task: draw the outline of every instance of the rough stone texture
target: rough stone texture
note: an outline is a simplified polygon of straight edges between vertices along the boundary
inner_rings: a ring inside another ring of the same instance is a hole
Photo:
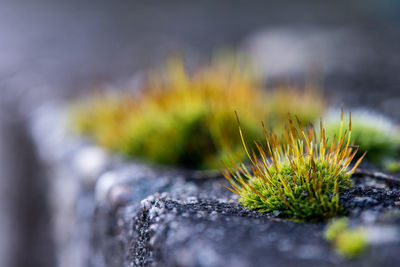
[[[271,266],[325,266],[336,265],[363,266],[367,263],[372,263],[368,266],[380,266],[393,264],[398,257],[398,247],[400,243],[400,228],[397,224],[400,218],[400,211],[397,205],[400,198],[400,190],[378,188],[372,185],[366,186],[364,182],[356,181],[357,185],[343,196],[341,200],[349,214],[353,224],[368,225],[368,234],[378,233],[383,237],[371,241],[373,245],[370,251],[355,261],[346,261],[335,254],[330,246],[322,237],[325,225],[323,223],[313,224],[290,222],[271,215],[263,214],[243,208],[232,199],[221,200],[182,194],[178,197],[170,193],[154,194],[141,201],[141,205],[131,205],[121,208],[116,212],[105,212],[101,218],[117,218],[118,227],[107,234],[103,232],[103,243],[109,245],[96,247],[103,251],[103,256],[110,260],[115,259],[113,252],[117,246],[121,248],[125,265],[133,264],[139,266],[262,266],[267,263]],[[206,190],[214,197],[218,193]],[[122,261],[114,265],[109,261],[110,266],[118,266]],[[203,190],[200,184],[198,193]],[[388,230],[390,235],[384,237]],[[108,221],[115,224],[112,219]]]
[[[334,254],[329,245],[322,238],[324,224],[304,224],[290,222],[248,210],[234,203],[190,197],[178,200],[173,198],[168,193],[149,197],[142,201],[141,208],[132,206],[125,207],[119,210],[117,214],[104,212],[103,216],[98,217],[103,220],[108,217],[111,224],[108,234],[102,233],[103,238],[97,238],[95,243],[108,261],[109,266],[121,266],[122,258],[126,264],[165,266],[227,266],[262,266],[266,261],[273,266],[289,266],[296,263],[300,266],[340,265],[348,264]],[[390,240],[382,240],[370,251],[373,256],[363,257],[356,264],[363,267],[366,262],[372,262],[379,266],[393,263],[393,259],[397,259],[397,247],[400,243],[398,228],[396,226],[395,237],[391,236]],[[380,234],[384,234],[385,229],[389,229],[398,221],[398,217],[386,216],[378,219],[379,213],[371,212],[366,205],[361,204],[364,208],[364,216],[356,217],[356,213],[351,213],[354,222],[373,224],[375,228],[380,225]],[[365,194],[361,188],[357,187],[360,196]],[[399,191],[395,190],[396,201],[398,201]],[[345,206],[350,209],[357,201]],[[119,253],[115,255],[116,248],[122,248]],[[396,202],[392,201],[389,205],[394,206]],[[113,264],[117,258],[121,261]],[[111,225],[117,226],[113,231]],[[357,262],[349,262],[353,265]]]

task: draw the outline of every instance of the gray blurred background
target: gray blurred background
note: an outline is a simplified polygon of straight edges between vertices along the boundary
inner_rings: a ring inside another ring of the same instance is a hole
[[[324,90],[338,102],[342,101],[351,106],[364,106],[375,109],[399,120],[400,114],[400,2],[396,0],[277,1],[218,1],[214,0],[192,1],[113,1],[39,0],[35,1],[11,0],[0,0],[0,238],[0,266],[55,266],[52,239],[49,233],[48,204],[46,196],[47,169],[39,162],[27,131],[27,123],[33,111],[45,102],[79,97],[87,93],[89,88],[97,84],[129,85],[136,73],[159,65],[171,53],[179,51],[195,61],[210,57],[215,50],[222,47],[229,47],[246,52],[257,61],[259,69],[269,79],[296,79],[314,71],[320,74],[324,82]]]

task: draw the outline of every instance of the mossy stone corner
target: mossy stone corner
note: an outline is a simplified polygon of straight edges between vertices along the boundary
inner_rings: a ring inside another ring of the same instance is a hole
[[[348,130],[343,131],[343,110],[341,114],[342,121],[340,128],[338,139],[332,141],[329,146],[321,120],[319,139],[313,124],[305,127],[298,120],[296,125],[289,117],[287,128],[281,140],[273,132],[269,133],[264,129],[266,142],[264,146],[256,142],[257,152],[248,150],[239,122],[239,129],[245,150],[249,160],[249,166],[241,161],[232,167],[227,167],[224,174],[231,187],[226,187],[239,196],[239,200],[244,206],[263,212],[274,212],[293,220],[300,221],[322,221],[342,213],[343,209],[339,204],[339,195],[346,189],[352,187],[351,175],[355,170],[365,155],[361,156],[350,170],[349,166],[358,150],[350,145],[351,135],[351,121]]]

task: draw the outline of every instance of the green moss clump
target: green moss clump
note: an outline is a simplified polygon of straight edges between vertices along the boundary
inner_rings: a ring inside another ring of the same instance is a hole
[[[281,140],[273,133],[268,134],[264,129],[266,142],[264,146],[257,144],[259,157],[254,151],[250,153],[244,140],[240,125],[239,130],[242,138],[244,149],[250,161],[249,167],[241,161],[232,167],[227,167],[224,175],[231,185],[228,189],[240,196],[239,201],[245,206],[251,209],[255,209],[261,212],[277,212],[282,216],[298,221],[321,221],[341,213],[342,208],[339,204],[339,194],[352,186],[351,175],[360,163],[363,156],[357,161],[352,169],[348,168],[357,151],[350,146],[351,124],[348,131],[343,132],[343,120],[340,126],[338,141],[334,141],[328,146],[321,121],[320,126],[321,132],[318,138],[313,125],[304,128],[299,121],[296,126],[290,118],[287,128]]]
[[[349,228],[349,222],[347,218],[340,218],[332,221],[328,226],[325,231],[325,239],[332,242],[337,253],[342,256],[349,259],[354,258],[358,256],[365,251],[368,246],[365,230],[361,227]]]
[[[400,160],[398,159],[388,159],[383,162],[384,169],[388,171],[394,173],[400,172]]]
[[[73,126],[81,133],[89,136],[102,145],[128,157],[144,159],[151,163],[180,166],[192,169],[212,169],[221,167],[221,159],[226,159],[231,153],[235,153],[241,158],[246,157],[241,148],[240,138],[237,132],[235,118],[232,113],[237,110],[243,118],[242,131],[256,140],[264,137],[258,130],[259,122],[264,119],[268,127],[273,127],[278,132],[284,131],[282,122],[289,112],[296,113],[302,122],[312,121],[322,114],[324,109],[324,102],[321,94],[311,89],[299,90],[287,86],[276,90],[264,90],[259,79],[243,61],[233,57],[224,57],[209,64],[198,68],[191,73],[186,72],[181,59],[177,58],[169,60],[166,68],[160,73],[151,73],[148,80],[137,93],[122,93],[110,95],[99,95],[74,107],[72,114]]]
[[[362,153],[368,151],[366,159],[382,167],[397,170],[398,167],[393,164],[393,158],[399,156],[400,146],[400,129],[391,121],[387,118],[380,115],[365,111],[357,111],[352,114],[352,139],[359,147],[359,152]],[[338,134],[338,128],[340,121],[333,116],[328,115],[325,122],[326,135],[332,139],[334,136]]]
[[[324,233],[324,238],[329,241],[333,241],[338,235],[339,234],[347,229],[349,225],[349,222],[347,218],[344,217],[339,219],[334,219],[328,224],[328,228],[327,226]]]

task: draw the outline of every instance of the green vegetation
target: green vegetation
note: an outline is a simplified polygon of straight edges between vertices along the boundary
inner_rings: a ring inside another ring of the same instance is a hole
[[[78,103],[73,107],[72,116],[73,127],[80,133],[91,137],[98,143],[112,150],[129,157],[141,158],[152,163],[168,165],[179,165],[187,168],[198,169],[219,168],[222,161],[234,152],[241,158],[246,157],[243,152],[233,113],[236,109],[243,118],[242,131],[256,140],[264,137],[258,130],[259,121],[266,120],[266,126],[274,128],[278,133],[283,132],[285,120],[289,112],[297,115],[304,124],[314,120],[322,114],[325,106],[322,96],[315,90],[308,88],[301,90],[288,86],[272,90],[264,89],[260,80],[251,70],[248,64],[237,57],[223,57],[188,73],[180,58],[174,58],[168,61],[167,67],[160,72],[150,74],[147,82],[135,93],[98,94],[89,100]]]
[[[383,161],[383,166],[385,169],[386,170],[393,173],[400,172],[400,160],[398,159],[387,159]]]
[[[326,240],[332,242],[337,253],[346,258],[352,258],[356,257],[362,253],[368,247],[368,243],[366,237],[365,230],[361,227],[349,228],[349,222],[347,218],[342,218],[338,219],[335,219],[330,222],[327,227],[324,234]]]
[[[329,144],[321,121],[320,126],[320,134],[317,139],[316,129],[311,124],[305,128],[298,119],[296,124],[289,118],[288,125],[281,139],[274,132],[267,133],[264,126],[265,145],[255,142],[257,149],[257,153],[249,149],[244,139],[244,135],[240,123],[239,129],[244,149],[250,162],[249,167],[240,160],[238,164],[230,163],[231,167],[227,166],[224,175],[231,185],[228,189],[240,196],[239,201],[245,206],[251,209],[255,209],[261,212],[277,212],[281,215],[297,221],[320,221],[340,214],[342,208],[339,204],[339,194],[352,186],[351,175],[360,163],[365,154],[356,162],[352,169],[348,167],[358,150],[350,146],[351,129],[352,125],[349,121],[349,130],[343,131],[343,112],[342,110],[338,139],[334,140]]]
[[[343,232],[348,228],[349,222],[347,218],[343,217],[344,218],[336,219],[332,219],[329,223],[325,230],[324,235],[325,239],[328,241],[333,241],[338,235],[339,234]]]
[[[398,157],[400,150],[400,129],[394,123],[384,116],[364,111],[359,111],[352,114],[352,138],[355,144],[359,145],[359,149],[360,153],[368,151],[366,159],[390,171],[398,171],[400,168],[400,162],[394,158]],[[333,136],[338,134],[338,128],[340,121],[333,116],[328,115],[325,122],[326,135],[333,139]]]

